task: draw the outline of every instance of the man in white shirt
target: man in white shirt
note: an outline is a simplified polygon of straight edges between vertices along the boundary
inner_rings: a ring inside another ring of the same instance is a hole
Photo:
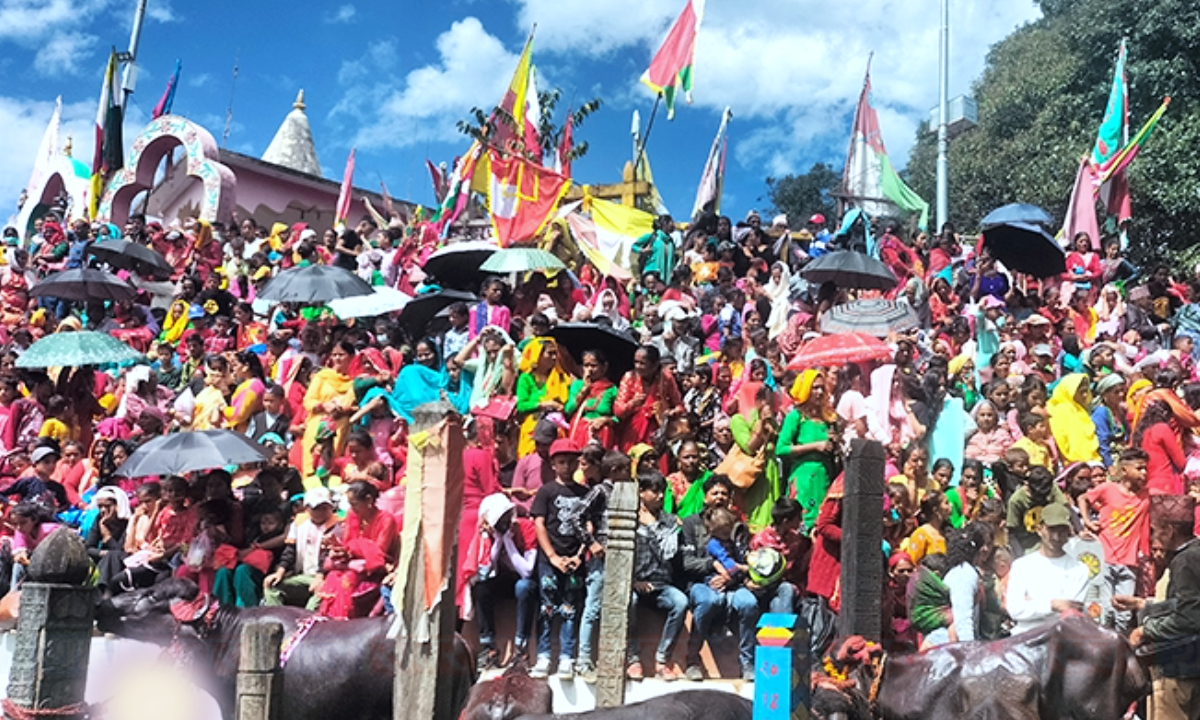
[[[330,541],[339,536],[339,520],[335,514],[330,491],[322,487],[308,490],[305,494],[304,503],[308,510],[308,515],[294,520],[289,528],[283,552],[277,565],[264,582],[264,605],[298,605],[315,611],[321,599],[315,593],[323,581],[323,564]]]
[[[1081,611],[1089,577],[1087,566],[1066,553],[1064,548],[1072,534],[1069,510],[1062,503],[1044,506],[1038,531],[1041,542],[1038,552],[1025,555],[1014,562],[1008,580],[1006,603],[1008,613],[1017,624],[1012,631],[1013,635],[1035,629],[1054,620],[1064,611],[1070,609]]]

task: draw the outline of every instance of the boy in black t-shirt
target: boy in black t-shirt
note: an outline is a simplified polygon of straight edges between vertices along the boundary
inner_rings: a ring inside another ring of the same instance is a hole
[[[574,677],[574,662],[577,622],[585,599],[584,568],[586,522],[597,522],[587,511],[580,513],[578,508],[588,493],[588,488],[573,481],[581,450],[571,440],[559,439],[552,444],[549,455],[556,481],[541,486],[534,498],[530,513],[534,519],[539,547],[536,569],[541,601],[540,621],[538,625],[538,658],[530,674],[534,677],[547,677],[551,666],[551,639],[552,623],[555,616],[561,617],[559,677],[568,679]]]

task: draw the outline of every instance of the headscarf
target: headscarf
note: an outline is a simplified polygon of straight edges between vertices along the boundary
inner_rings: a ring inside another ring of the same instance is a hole
[[[164,320],[164,327],[159,339],[164,342],[174,344],[178,342],[187,328],[190,321],[190,306],[186,300],[176,299],[171,305]],[[183,311],[175,318],[173,313],[178,308]]]
[[[950,360],[948,364],[948,371],[951,378],[956,378],[961,372],[967,363],[973,359],[972,356],[964,353],[957,356]]]
[[[534,374],[544,349],[551,346],[557,347],[555,341],[550,338],[534,337],[527,345],[522,354],[519,366],[520,373]],[[560,364],[556,363],[546,379],[545,388],[545,393],[551,397],[565,396],[570,384],[570,377],[562,370]]]
[[[756,406],[756,397],[760,389],[763,387],[764,383],[750,380],[742,382],[736,394],[737,414],[749,421]]]
[[[272,225],[270,233],[267,239],[268,246],[275,252],[281,252],[283,245],[281,234],[290,228],[287,224],[281,222],[277,222]]]
[[[1107,392],[1113,388],[1124,384],[1125,380],[1120,374],[1115,373],[1111,373],[1100,380],[1096,385],[1094,397],[1097,400]]]
[[[198,250],[204,248],[207,244],[213,240],[213,230],[211,225],[207,220],[201,219],[197,219],[197,228],[195,234],[194,247]]]
[[[1143,405],[1142,400],[1144,395],[1153,388],[1153,383],[1144,377],[1132,382],[1126,391],[1125,397],[1127,410],[1130,415],[1131,426],[1135,428],[1140,420],[1141,412]]]
[[[809,369],[797,377],[790,390],[789,394],[795,402],[797,408],[803,412],[802,408],[808,401],[813,387],[818,380],[824,381],[824,374],[821,370]],[[833,422],[836,418],[836,414],[827,401],[819,411],[820,419],[826,422]]]
[[[1088,403],[1081,404],[1074,398],[1081,387],[1085,387],[1089,377],[1081,372],[1066,376],[1059,382],[1047,404],[1050,427],[1064,460],[1068,462],[1087,462],[1100,460],[1099,445],[1094,424],[1086,407]]]
[[[894,442],[892,431],[893,424],[899,426],[899,442],[903,445],[913,438],[913,432],[907,420],[907,410],[903,399],[893,398],[893,386],[897,365],[887,364],[875,369],[870,376],[870,394],[866,401],[868,426],[868,433],[870,437],[886,445]]]
[[[111,500],[115,503],[117,516],[120,519],[129,519],[131,515],[130,503],[127,494],[117,486],[106,486],[99,489],[94,496],[94,502],[97,507],[100,500],[107,499]]]

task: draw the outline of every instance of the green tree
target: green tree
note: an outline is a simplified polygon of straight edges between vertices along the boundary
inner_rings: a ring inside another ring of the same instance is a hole
[[[792,227],[798,227],[814,214],[821,213],[831,222],[837,215],[837,201],[833,195],[841,181],[842,172],[825,163],[815,163],[807,173],[796,175],[788,175],[778,179],[769,177],[766,180],[773,213],[786,213]]]
[[[469,120],[459,120],[456,126],[460,132],[484,144],[490,144],[496,133],[496,129],[502,126],[510,128],[514,137],[502,150],[522,155],[528,159],[537,160],[545,158],[547,163],[555,154],[565,128],[566,119],[556,125],[554,118],[556,108],[561,98],[561,91],[556,88],[538,93],[540,113],[537,124],[538,130],[537,147],[526,147],[523,130],[516,129],[513,115],[500,107],[495,107],[490,115],[478,107],[471,108]],[[574,131],[578,130],[588,117],[598,110],[602,104],[601,98],[593,98],[580,106],[569,110]],[[586,141],[574,141],[566,160],[572,161],[582,157],[588,152],[589,147]]]
[[[1064,216],[1079,159],[1090,151],[1104,110],[1119,41],[1127,37],[1130,131],[1135,132],[1168,94],[1174,102],[1129,170],[1134,217],[1129,230],[1132,254],[1138,257],[1164,257],[1187,248],[1200,231],[1200,209],[1197,205],[1200,159],[1194,151],[1200,138],[1200,4],[1187,0],[1040,0],[1043,18],[1019,29],[991,49],[984,72],[972,88],[979,110],[978,127],[950,142],[950,219],[963,229],[973,228],[990,209],[1011,202],[1028,202],[1044,206],[1059,221]],[[913,188],[924,197],[935,196],[936,137],[921,132],[906,169]]]

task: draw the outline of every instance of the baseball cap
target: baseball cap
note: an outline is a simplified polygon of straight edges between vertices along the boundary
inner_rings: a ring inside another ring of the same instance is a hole
[[[36,464],[49,456],[60,457],[60,453],[53,448],[43,446],[35,449],[31,455],[31,461]]]
[[[324,504],[328,504],[332,505],[332,495],[329,489],[324,487],[316,487],[305,492],[304,499],[305,507],[314,508]]]
[[[580,455],[581,451],[578,445],[572,440],[564,438],[555,440],[551,446],[549,454],[551,459],[560,454]]]
[[[1006,308],[1005,302],[992,295],[987,295],[982,299],[981,304],[984,309],[999,308]]]
[[[1035,345],[1031,348],[1031,354],[1036,355],[1053,356],[1054,354],[1053,350],[1050,345],[1042,343]]]
[[[1041,521],[1046,527],[1071,526],[1071,519],[1069,511],[1066,506],[1060,503],[1045,505],[1042,510]]]

